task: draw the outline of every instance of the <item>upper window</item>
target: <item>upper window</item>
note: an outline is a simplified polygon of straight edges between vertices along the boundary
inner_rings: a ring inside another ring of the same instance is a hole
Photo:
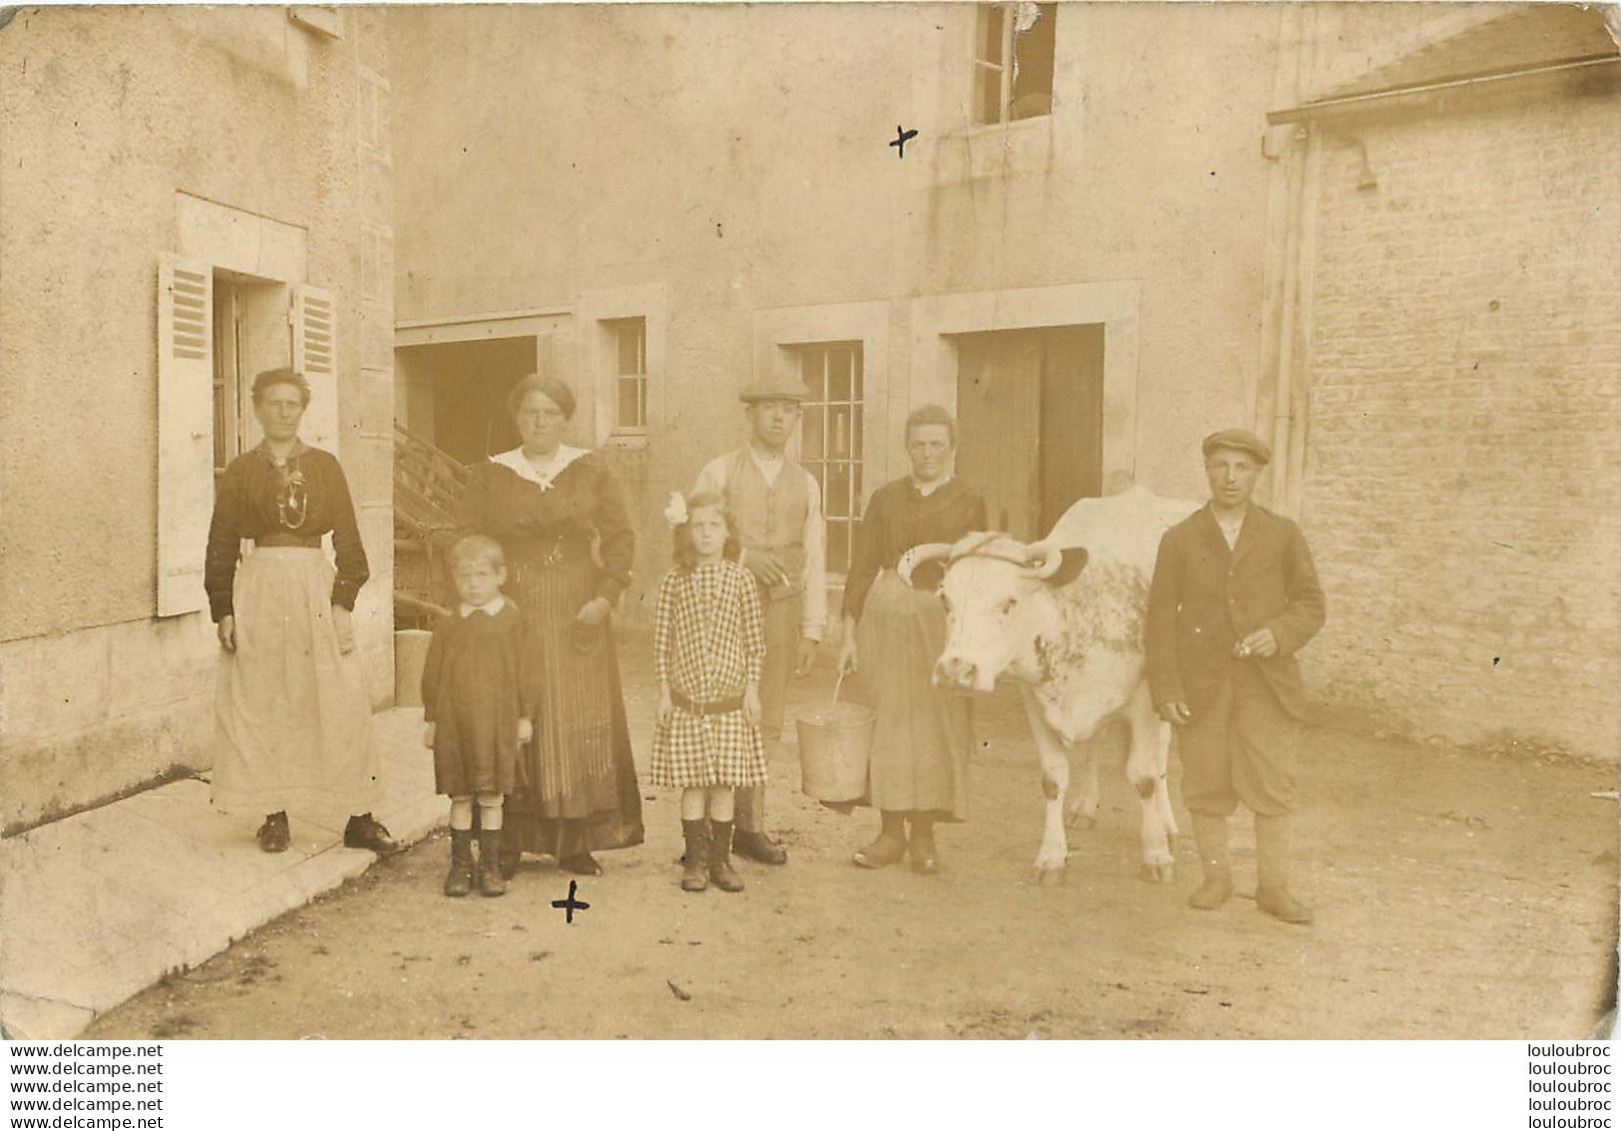
[[[799,348],[802,380],[810,392],[801,420],[801,461],[820,484],[827,535],[826,569],[832,574],[847,574],[853,550],[853,530],[859,519],[862,495],[863,407],[863,355],[860,341],[807,345]]]
[[[979,5],[974,68],[974,121],[980,125],[995,124],[1047,115],[1052,112],[1057,5],[1052,3],[1038,4],[1023,0],[1017,3],[991,3]]]
[[[604,321],[604,325],[612,339],[616,353],[615,373],[615,433],[645,433],[648,423],[648,391],[646,318],[638,317]]]

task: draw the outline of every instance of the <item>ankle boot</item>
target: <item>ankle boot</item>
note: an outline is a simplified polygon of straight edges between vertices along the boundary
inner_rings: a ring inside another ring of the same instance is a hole
[[[1201,884],[1190,897],[1189,906],[1194,909],[1208,911],[1218,909],[1230,899],[1233,889],[1227,838],[1227,820],[1225,816],[1193,813],[1192,821],[1204,877]]]
[[[724,892],[741,892],[745,885],[729,863],[733,832],[733,822],[710,820],[709,879]]]
[[[481,896],[496,897],[506,894],[507,886],[501,865],[501,835],[499,830],[480,830],[477,835],[479,849],[476,875],[477,883]]]
[[[918,874],[931,875],[938,873],[940,866],[938,856],[933,837],[934,815],[914,813],[910,818],[910,832],[908,847],[912,870]]]
[[[1255,820],[1255,832],[1257,859],[1257,882],[1256,901],[1260,910],[1286,923],[1306,925],[1313,921],[1312,911],[1296,899],[1288,890],[1292,832],[1291,818],[1287,815],[1264,816],[1257,813]]]
[[[708,885],[708,866],[710,847],[710,831],[708,823],[704,819],[682,821],[685,846],[681,886],[683,890],[695,892],[704,891]]]
[[[881,810],[881,829],[876,839],[870,844],[856,851],[852,860],[857,866],[870,869],[879,869],[894,863],[906,855],[908,844],[906,830],[906,813],[902,811],[891,811]]]
[[[472,834],[470,830],[451,830],[451,862],[444,881],[444,895],[452,897],[464,897],[471,891],[473,880]]]

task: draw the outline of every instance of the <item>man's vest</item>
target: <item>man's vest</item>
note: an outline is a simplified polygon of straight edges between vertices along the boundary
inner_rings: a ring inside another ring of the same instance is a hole
[[[765,595],[772,601],[793,597],[803,592],[806,559],[802,536],[809,513],[808,480],[802,465],[785,456],[775,483],[768,484],[747,449],[741,449],[729,460],[725,484],[725,498],[742,546],[746,551],[765,551],[774,554],[783,565],[791,580],[787,586],[773,588]]]

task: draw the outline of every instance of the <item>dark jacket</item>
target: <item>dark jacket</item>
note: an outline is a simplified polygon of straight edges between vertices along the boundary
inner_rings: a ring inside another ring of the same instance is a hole
[[[1303,534],[1293,521],[1251,504],[1235,548],[1230,550],[1208,505],[1166,532],[1161,542],[1149,596],[1146,631],[1146,663],[1154,705],[1184,701],[1195,716],[1212,702],[1235,664],[1256,664],[1288,713],[1298,719],[1304,715],[1304,696],[1295,652],[1314,636],[1325,620],[1325,600]],[[1267,659],[1233,657],[1235,642],[1264,626],[1271,629],[1279,647],[1276,655]]]

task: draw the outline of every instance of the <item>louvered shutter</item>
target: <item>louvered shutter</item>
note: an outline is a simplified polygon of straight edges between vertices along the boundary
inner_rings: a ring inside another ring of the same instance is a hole
[[[213,499],[212,271],[209,265],[166,256],[159,265],[158,466],[157,612],[160,617],[190,613],[206,607],[203,570]]]
[[[302,373],[311,388],[311,400],[301,425],[301,438],[306,444],[339,454],[339,413],[335,327],[336,317],[334,297],[330,291],[300,283],[292,288],[292,363],[295,370]]]

